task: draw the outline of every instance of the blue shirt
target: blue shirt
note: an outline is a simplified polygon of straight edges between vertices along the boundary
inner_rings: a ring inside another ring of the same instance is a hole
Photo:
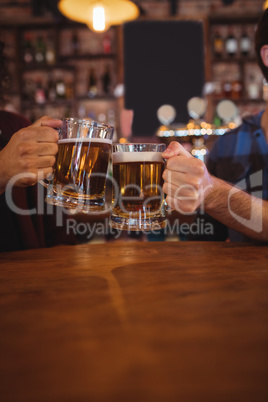
[[[261,121],[263,111],[258,114],[245,117],[240,126],[235,129],[228,132],[217,140],[214,145],[208,158],[207,167],[210,173],[219,178],[236,185],[254,196],[268,200],[268,145],[263,131],[261,127]],[[233,241],[243,241],[249,239],[239,233],[229,229],[229,238]]]

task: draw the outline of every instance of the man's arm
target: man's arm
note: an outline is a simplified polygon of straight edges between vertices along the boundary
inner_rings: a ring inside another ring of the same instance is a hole
[[[200,206],[213,217],[229,227],[257,240],[268,241],[268,202],[259,199],[209,174],[205,165],[199,160],[193,157],[177,142],[172,142],[162,156],[168,161],[163,176],[165,181],[163,189],[167,195],[166,200],[169,206],[182,213],[192,214]]]
[[[14,133],[7,145],[0,151],[0,194],[4,192],[9,180],[16,175],[22,174],[20,179],[16,182],[16,186],[23,187],[33,185],[38,181],[41,176],[45,177],[52,172],[52,168],[55,162],[55,158],[58,148],[57,146],[58,134],[55,128],[61,127],[63,121],[44,116],[33,124]]]
[[[212,189],[205,199],[204,204],[206,212],[216,219],[233,229],[238,231],[249,237],[259,240],[268,241],[268,202],[253,196],[219,179],[212,177]]]

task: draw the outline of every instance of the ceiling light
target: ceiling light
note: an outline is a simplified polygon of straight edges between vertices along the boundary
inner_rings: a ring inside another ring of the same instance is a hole
[[[139,8],[132,2],[128,0],[60,0],[58,4],[58,8],[63,15],[68,18],[75,21],[86,24],[91,29],[97,32],[102,32],[107,30],[112,25],[118,25],[138,18],[139,14]]]

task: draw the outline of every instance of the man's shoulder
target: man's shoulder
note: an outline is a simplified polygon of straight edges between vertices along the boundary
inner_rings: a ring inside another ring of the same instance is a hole
[[[258,130],[261,128],[260,119],[261,121],[261,116],[263,112],[261,112],[256,115],[248,115],[243,118],[241,124],[235,128],[228,131],[223,135],[218,138],[212,148],[212,155],[220,157],[232,156],[236,151],[236,145],[241,139],[244,143],[253,141],[253,136],[256,130]]]
[[[0,122],[1,126],[8,125],[25,127],[31,124],[31,122],[25,117],[16,112],[5,110],[0,110]]]
[[[17,113],[5,110],[0,110],[0,144],[2,147],[5,146],[13,134],[19,130],[30,125],[31,123],[28,119],[21,115]]]

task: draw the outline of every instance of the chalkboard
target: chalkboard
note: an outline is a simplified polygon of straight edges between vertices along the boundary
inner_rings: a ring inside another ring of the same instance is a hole
[[[131,134],[139,136],[153,136],[160,124],[157,118],[157,109],[164,104],[169,104],[175,107],[177,114],[176,123],[186,123],[189,119],[187,108],[187,101],[194,96],[201,96],[205,79],[204,56],[204,34],[202,21],[182,20],[168,20],[163,21],[136,21],[125,24],[123,29],[124,45],[124,74],[125,96],[125,108],[134,110],[134,117]]]

